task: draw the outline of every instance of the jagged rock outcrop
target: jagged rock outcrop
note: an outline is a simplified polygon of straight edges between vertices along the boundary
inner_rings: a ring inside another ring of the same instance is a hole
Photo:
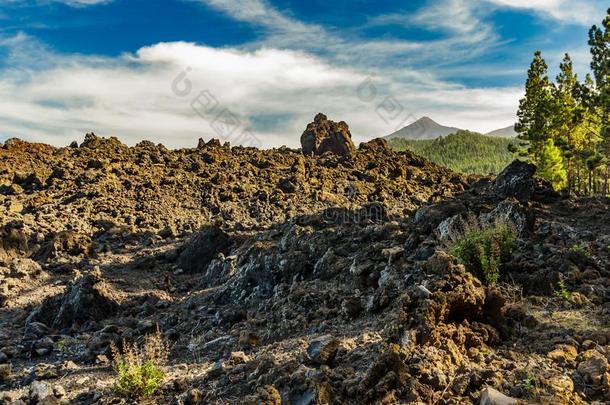
[[[41,322],[50,327],[59,330],[67,328],[90,321],[97,321],[112,315],[118,308],[118,304],[109,288],[98,274],[90,273],[79,278],[69,285],[65,293],[45,300],[28,318],[28,323]]]
[[[532,200],[547,202],[558,199],[558,195],[553,189],[550,183],[536,176],[536,166],[532,164],[517,160],[515,160],[498,175],[494,182],[494,189],[500,199],[511,197],[515,198],[521,202]]]
[[[196,273],[203,273],[212,260],[220,253],[226,253],[231,243],[230,238],[219,226],[209,226],[204,228],[191,237],[178,259],[178,264],[180,268],[186,271]]]
[[[355,153],[356,149],[351,138],[348,125],[343,121],[337,123],[328,119],[324,114],[320,113],[315,117],[314,122],[309,124],[301,137],[302,153],[307,156],[318,156],[328,152],[341,156],[351,155]]]

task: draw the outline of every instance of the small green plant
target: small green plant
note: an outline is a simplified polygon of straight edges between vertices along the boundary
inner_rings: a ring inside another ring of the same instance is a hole
[[[574,244],[570,249],[570,251],[574,253],[583,257],[587,257],[588,255],[588,251],[585,246],[584,246],[580,244]]]
[[[115,384],[115,390],[120,394],[135,398],[152,396],[157,392],[161,385],[165,376],[163,369],[167,362],[169,352],[169,348],[162,334],[158,331],[154,334],[148,335],[141,346],[134,344],[127,344],[123,342],[121,351],[114,343],[111,347],[114,369],[117,375],[117,380]]]
[[[555,291],[555,296],[564,300],[565,301],[569,301],[571,294],[567,289],[567,288],[564,281],[563,280],[559,280],[557,284],[557,288]]]
[[[453,242],[449,247],[450,254],[456,257],[471,272],[481,279],[485,280],[487,284],[493,284],[497,283],[500,277],[500,270],[502,265],[509,259],[516,244],[516,235],[512,227],[504,222],[499,222],[484,228],[474,226],[470,226],[459,239]]]
[[[63,353],[67,351],[67,343],[66,339],[62,339],[58,341],[57,346],[59,351]]]
[[[526,392],[531,395],[533,392],[535,388],[535,385],[533,380],[531,377],[527,377],[527,378],[523,380],[523,387]]]
[[[538,397],[539,391],[539,389],[534,378],[532,376],[528,375],[522,382],[522,387],[525,395],[528,399],[532,400]]]

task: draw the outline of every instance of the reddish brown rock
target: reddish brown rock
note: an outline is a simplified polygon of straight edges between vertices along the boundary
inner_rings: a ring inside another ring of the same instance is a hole
[[[377,151],[387,153],[393,153],[393,151],[389,144],[385,139],[381,138],[376,138],[370,141],[361,143],[358,150],[369,151]]]
[[[343,121],[337,123],[328,119],[324,114],[320,113],[315,117],[314,122],[309,124],[301,137],[301,142],[303,154],[308,156],[315,155],[317,156],[329,152],[342,156],[353,154],[356,149],[351,138],[351,134],[348,125]]]

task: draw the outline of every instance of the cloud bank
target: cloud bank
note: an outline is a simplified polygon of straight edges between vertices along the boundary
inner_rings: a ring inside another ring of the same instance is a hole
[[[598,22],[606,9],[602,6],[603,1],[593,0],[484,0],[497,6],[532,11],[542,18],[555,20],[566,23],[579,24],[587,26]]]
[[[198,137],[237,140],[238,133],[248,131],[265,147],[283,145],[298,146],[300,133],[317,112],[324,112],[334,119],[348,121],[357,142],[388,134],[424,114],[451,124],[467,126],[476,121],[479,127],[471,129],[484,131],[508,125],[513,121],[514,109],[521,89],[472,89],[441,82],[415,74],[403,82],[382,74],[370,76],[364,71],[339,67],[306,52],[263,48],[253,51],[230,48],[215,48],[184,42],[160,43],[117,58],[56,55],[46,50],[33,39],[22,35],[0,44],[19,57],[0,77],[0,137],[5,138],[14,136],[62,145],[81,138],[86,131],[93,131],[102,135],[116,135],[131,144],[143,139],[154,139],[172,147],[193,147]],[[35,67],[24,62],[30,60],[29,51],[43,56],[44,62]],[[201,105],[212,99],[218,108],[208,113]]]

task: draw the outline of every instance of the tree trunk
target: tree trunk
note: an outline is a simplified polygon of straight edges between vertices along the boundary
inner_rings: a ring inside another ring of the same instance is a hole
[[[571,159],[568,159],[567,162],[568,181],[567,182],[567,190],[568,196],[571,196],[572,192],[573,173],[572,170],[571,163]]]
[[[610,170],[610,166],[606,166],[606,172],[604,175],[604,196],[607,196],[608,194],[608,175]]]
[[[580,164],[577,163],[576,172],[576,180],[577,194],[580,195],[581,195],[581,183],[580,168]]]

